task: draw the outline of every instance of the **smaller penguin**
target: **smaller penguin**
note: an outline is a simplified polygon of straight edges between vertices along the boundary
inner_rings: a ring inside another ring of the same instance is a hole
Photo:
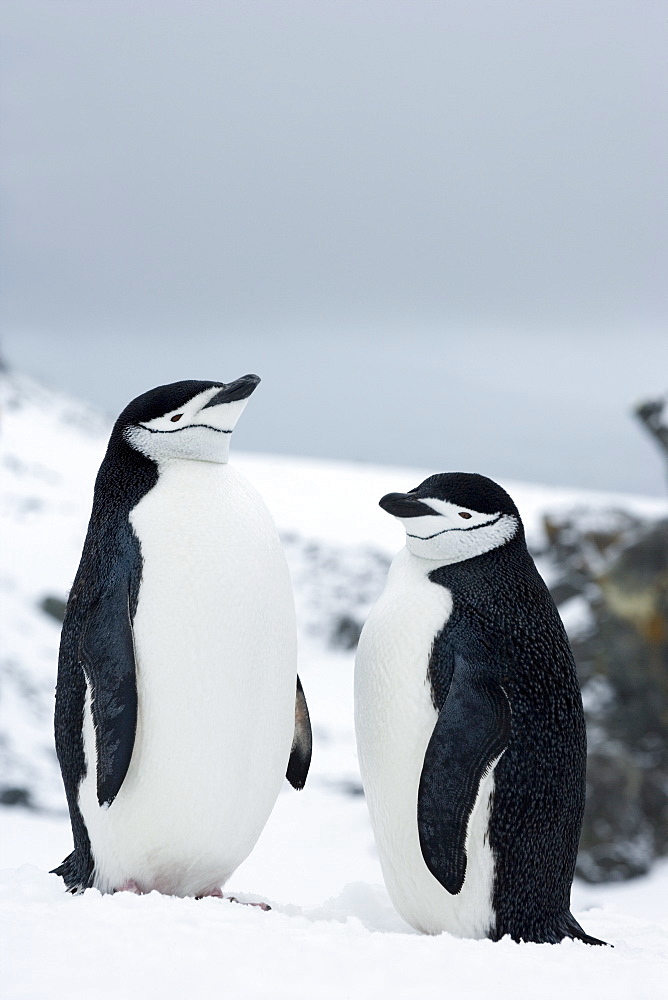
[[[396,909],[408,923],[424,933],[551,943],[570,937],[591,944],[605,944],[585,933],[570,912],[570,896],[585,800],[586,734],[581,698],[571,649],[556,607],[528,552],[521,517],[511,497],[492,480],[477,474],[451,473],[432,476],[407,493],[390,493],[379,504],[406,527],[406,545],[393,560],[384,592],[369,615],[360,637],[355,676],[355,719],[361,772],[386,886]]]

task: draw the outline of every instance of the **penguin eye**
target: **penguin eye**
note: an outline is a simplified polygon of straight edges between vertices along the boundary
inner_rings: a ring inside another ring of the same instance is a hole
[[[473,516],[469,513],[467,512],[459,512],[459,516],[465,519],[469,519]]]
[[[171,422],[176,422],[180,420],[183,415],[184,414],[176,414],[170,418]]]

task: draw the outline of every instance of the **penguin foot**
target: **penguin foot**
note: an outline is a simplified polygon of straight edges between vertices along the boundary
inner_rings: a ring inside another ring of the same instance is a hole
[[[257,907],[265,911],[272,910],[268,903],[260,902],[244,902],[235,897],[229,896],[225,896],[220,888],[215,888],[200,894],[195,897],[197,899],[209,898],[211,897],[223,899],[234,903],[238,903],[245,905]]]
[[[129,879],[121,886],[114,890],[116,892],[127,891],[136,894],[144,894],[136,881],[132,879]]]
[[[239,903],[244,905],[257,907],[264,911],[271,911],[271,906],[264,902],[248,902],[242,901],[234,897],[228,896],[230,897],[226,897],[230,902]]]

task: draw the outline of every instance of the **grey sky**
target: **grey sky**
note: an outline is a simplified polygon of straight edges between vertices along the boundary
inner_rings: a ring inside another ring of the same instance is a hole
[[[180,377],[229,378],[254,369],[266,380],[239,428],[238,443],[255,449],[473,469],[501,476],[655,492],[665,488],[660,462],[626,414],[636,398],[668,389],[666,318],[667,2],[604,0],[427,0],[183,2],[3,1],[1,15],[4,108],[3,345],[10,360],[115,410],[150,385]]]

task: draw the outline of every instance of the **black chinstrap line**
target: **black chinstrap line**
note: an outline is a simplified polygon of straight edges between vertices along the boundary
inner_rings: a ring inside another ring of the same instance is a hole
[[[407,532],[407,536],[421,540],[430,540],[443,534],[455,531],[458,532],[464,532],[471,531],[487,527],[496,524],[505,515],[499,514],[494,520],[481,524],[468,527],[444,529],[429,536],[420,536],[411,534]]]
[[[198,423],[177,428],[164,430],[155,428],[151,428],[140,423],[138,426],[152,433],[165,434],[173,434],[193,428],[200,428],[198,427],[209,429],[219,433],[227,434],[231,434],[234,430],[227,430],[214,427],[211,425]]]

